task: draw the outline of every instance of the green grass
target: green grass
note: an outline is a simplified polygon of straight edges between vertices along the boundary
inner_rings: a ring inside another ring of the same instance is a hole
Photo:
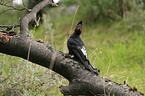
[[[18,96],[18,94],[20,95],[31,96],[38,95],[36,96],[49,95],[47,94],[54,96],[59,96],[62,94],[60,93],[59,92],[59,85],[67,83],[62,77],[63,76],[58,75],[50,70],[47,69],[38,65],[36,65],[19,58],[8,56],[0,54],[1,59],[1,63],[0,70],[2,73],[0,76],[0,95],[3,96],[8,96],[12,95]],[[4,80],[5,79],[7,80]]]
[[[145,59],[144,61],[145,55],[145,49],[144,51],[145,45],[145,41],[143,41],[143,39],[145,35],[135,31],[135,32],[123,34],[122,36],[118,35],[119,36],[115,35],[117,33],[108,32],[110,33],[101,33],[97,34],[96,35],[96,40],[95,38],[89,41],[88,38],[86,41],[88,41],[91,43],[85,44],[91,48],[88,48],[88,49],[92,48],[96,53],[92,54],[89,56],[92,63],[95,60],[94,66],[95,66],[101,69],[101,75],[105,77],[109,78],[114,81],[121,83],[123,83],[126,79],[130,86],[135,86],[141,91],[143,91],[145,84],[144,85],[145,79],[143,78],[145,75],[145,70],[144,72],[145,66]],[[94,40],[97,42],[101,42],[97,44],[94,43],[93,45]],[[101,35],[100,37],[100,34],[102,35],[103,34],[103,38]],[[88,52],[91,53],[91,50]],[[95,49],[93,48],[97,48],[97,50]],[[96,60],[94,59],[96,58]],[[100,39],[97,39],[98,38]]]

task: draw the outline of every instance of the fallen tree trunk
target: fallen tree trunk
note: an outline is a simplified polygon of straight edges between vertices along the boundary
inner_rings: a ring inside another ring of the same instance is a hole
[[[40,9],[41,9],[49,4],[55,5],[53,3],[48,0],[44,0],[35,6],[30,13],[24,16],[21,20],[20,24],[20,28],[21,30],[19,34],[13,36],[9,36],[1,34],[0,35],[0,41],[1,39],[0,48],[0,52],[6,54],[23,58],[27,60],[45,67],[50,69],[56,72],[64,77],[70,81],[68,82],[70,82],[68,86],[60,86],[60,88],[61,92],[65,95],[75,95],[73,96],[79,95],[83,95],[94,96],[98,95],[98,96],[102,95],[106,95],[113,96],[113,95],[118,96],[144,96],[138,92],[132,90],[131,87],[125,84],[119,84],[111,81],[100,76],[97,76],[84,68],[82,65],[72,59],[64,57],[64,53],[57,50],[52,46],[48,45],[38,42],[32,38],[31,38],[29,34],[28,25],[31,20],[36,19],[36,15]],[[6,40],[5,42],[3,41]]]

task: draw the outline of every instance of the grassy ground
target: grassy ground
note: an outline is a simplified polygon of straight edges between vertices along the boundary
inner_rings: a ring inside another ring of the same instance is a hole
[[[98,23],[86,24],[86,22],[83,22],[83,32],[81,36],[85,44],[89,57],[91,63],[94,66],[101,69],[101,76],[106,77],[118,83],[122,83],[126,80],[129,85],[134,86],[140,91],[144,92],[145,86],[145,58],[145,31],[144,33],[145,28],[144,23],[139,24],[135,25],[132,21],[130,24],[126,21],[121,21],[108,23],[102,22]],[[35,95],[40,96],[46,95],[57,96],[61,96],[58,86],[63,85],[67,85],[68,81],[61,76],[55,73],[50,70],[35,64],[33,64],[22,59],[17,57],[7,56],[9,55],[0,54],[0,96],[15,95],[33,96]],[[70,33],[71,25],[73,16],[71,15],[67,16],[67,15],[60,17],[55,16],[52,14],[50,15],[44,15],[44,22],[39,28],[30,30],[31,35],[36,39],[43,39],[44,43],[53,45],[57,49],[64,52],[68,52],[66,42]],[[77,18],[74,23],[73,30],[79,19],[79,18]],[[56,19],[50,20],[53,17],[57,17]],[[71,34],[73,31],[71,29]]]

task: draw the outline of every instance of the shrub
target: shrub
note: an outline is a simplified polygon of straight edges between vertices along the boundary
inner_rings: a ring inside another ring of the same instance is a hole
[[[80,6],[78,12],[79,16],[82,16],[79,18],[83,18],[83,19],[88,22],[90,21],[105,20],[103,21],[114,20],[112,21],[124,18],[127,14],[129,12],[134,12],[132,13],[137,14],[138,11],[143,11],[144,7],[144,1],[140,0],[77,0],[77,4],[81,5]],[[68,2],[70,1],[65,1]]]

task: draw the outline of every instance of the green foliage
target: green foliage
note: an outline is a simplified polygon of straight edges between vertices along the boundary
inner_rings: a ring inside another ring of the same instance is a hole
[[[90,22],[95,22],[99,20],[103,21],[118,20],[122,19],[124,17],[130,12],[135,12],[133,13],[138,14],[139,11],[143,11],[144,4],[142,0],[76,0],[78,5],[80,5],[80,7],[78,11],[80,18],[83,18],[83,21],[85,21],[89,23]]]
[[[65,6],[70,6],[74,4],[76,4],[76,0],[62,0],[62,2],[61,0],[62,4],[67,5]]]

